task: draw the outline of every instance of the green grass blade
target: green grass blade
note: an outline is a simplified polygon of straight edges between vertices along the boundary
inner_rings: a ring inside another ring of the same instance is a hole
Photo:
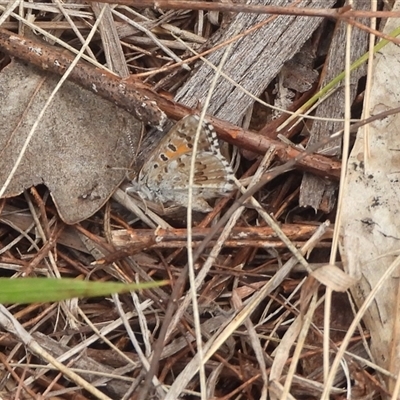
[[[125,292],[151,288],[166,285],[168,281],[133,283],[127,284],[115,282],[103,282],[85,281],[73,279],[33,278],[20,278],[14,279],[4,278],[0,278],[0,303],[23,303],[52,302],[64,300],[77,297],[95,297],[108,295],[114,293],[121,293]]]

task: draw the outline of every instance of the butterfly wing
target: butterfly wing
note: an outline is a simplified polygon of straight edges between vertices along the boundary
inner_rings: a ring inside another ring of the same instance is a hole
[[[210,199],[231,192],[234,188],[233,172],[228,162],[211,151],[197,153],[194,167],[193,186],[193,193],[201,196],[206,199]],[[188,191],[190,171],[190,166],[192,154],[187,153],[173,160],[164,168],[163,175],[163,181],[159,183],[162,191],[172,196],[177,192]],[[167,189],[172,187],[169,193]]]
[[[234,189],[233,172],[227,161],[222,159],[213,153],[211,151],[198,153],[195,161],[193,182],[192,201],[192,208],[197,211],[203,212],[207,212],[212,210],[206,200],[225,195]],[[163,174],[163,178],[158,187],[158,199],[163,203],[171,202],[176,205],[187,207],[188,203],[188,197],[190,166],[192,153],[187,153],[171,161],[164,169]]]
[[[170,201],[182,205],[186,206],[191,161],[193,146],[199,120],[197,116],[189,115],[174,125],[168,133],[161,141],[141,170],[138,178],[138,182],[146,196],[151,200],[156,199],[163,203]],[[199,199],[198,208],[203,208],[201,211],[209,211],[204,209],[207,204],[204,199],[210,199],[227,193],[233,190],[234,186],[233,182],[234,174],[232,169],[227,161],[220,153],[218,139],[212,125],[203,122],[197,147],[194,175],[193,198]]]

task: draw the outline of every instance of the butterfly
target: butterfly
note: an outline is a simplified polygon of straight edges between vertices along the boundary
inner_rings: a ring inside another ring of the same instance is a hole
[[[189,178],[195,135],[200,122],[198,116],[188,115],[174,125],[153,151],[128,190],[135,192],[144,199],[161,203],[170,203],[175,206],[188,206],[188,198]],[[203,122],[201,126],[200,134],[195,157],[192,203],[193,210],[201,212],[208,212],[212,210],[207,200],[229,194],[234,188],[234,172],[228,161],[221,153],[217,136],[211,123]]]

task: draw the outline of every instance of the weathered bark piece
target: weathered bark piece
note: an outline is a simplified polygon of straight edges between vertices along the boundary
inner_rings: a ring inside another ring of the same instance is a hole
[[[319,209],[327,213],[333,209],[335,203],[337,183],[331,181],[323,180],[309,173],[305,173],[301,187],[299,203],[301,207],[306,207],[310,206],[317,210]],[[326,74],[321,87],[323,87],[344,70],[345,62],[346,34],[346,24],[339,21],[330,48],[326,64],[325,63]],[[316,117],[333,118],[344,118],[344,82],[340,82],[338,89],[317,108]],[[308,146],[318,142],[329,135],[343,128],[343,122],[338,122],[322,121],[316,120],[313,124],[311,131],[311,135]],[[367,51],[368,41],[368,34],[364,31],[354,28],[352,32],[351,41],[351,60],[354,61]],[[366,66],[364,65],[351,73],[351,103],[355,98],[359,79],[366,74]],[[341,140],[339,139],[330,143],[319,151],[324,155],[337,156],[341,155]],[[371,5],[362,0],[358,0],[353,7],[357,9],[369,9]]]
[[[285,62],[289,60],[297,53],[321,22],[321,18],[283,16],[279,16],[264,26],[252,33],[240,39],[233,44],[230,54],[223,68],[223,72],[254,95],[259,96],[280,71]],[[221,77],[216,87],[207,113],[236,124],[240,123],[247,110],[255,101],[247,95],[242,90]],[[190,107],[196,107],[199,101],[204,102],[215,73],[208,65],[202,64],[179,91],[176,96],[176,100]],[[227,27],[212,39],[210,47],[223,42],[270,18],[270,15],[257,15],[240,13],[235,16]],[[299,7],[328,8],[336,2],[332,0],[302,0],[295,6]],[[288,0],[255,0],[251,3],[258,4],[281,6],[289,6],[294,3]],[[208,59],[213,65],[218,65],[225,50],[224,48],[211,54]]]
[[[112,14],[110,5],[95,2],[91,4],[94,13],[97,19],[103,7],[106,7],[104,14],[99,26],[103,47],[107,62],[107,67],[118,74],[122,78],[127,78],[129,75],[129,71],[119,37],[117,32],[117,28]]]

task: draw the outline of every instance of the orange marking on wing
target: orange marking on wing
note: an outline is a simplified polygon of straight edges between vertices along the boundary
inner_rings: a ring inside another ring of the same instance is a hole
[[[185,154],[191,151],[191,149],[185,144],[183,144],[179,146],[176,151],[164,151],[164,154],[170,159],[178,157],[183,154]]]

